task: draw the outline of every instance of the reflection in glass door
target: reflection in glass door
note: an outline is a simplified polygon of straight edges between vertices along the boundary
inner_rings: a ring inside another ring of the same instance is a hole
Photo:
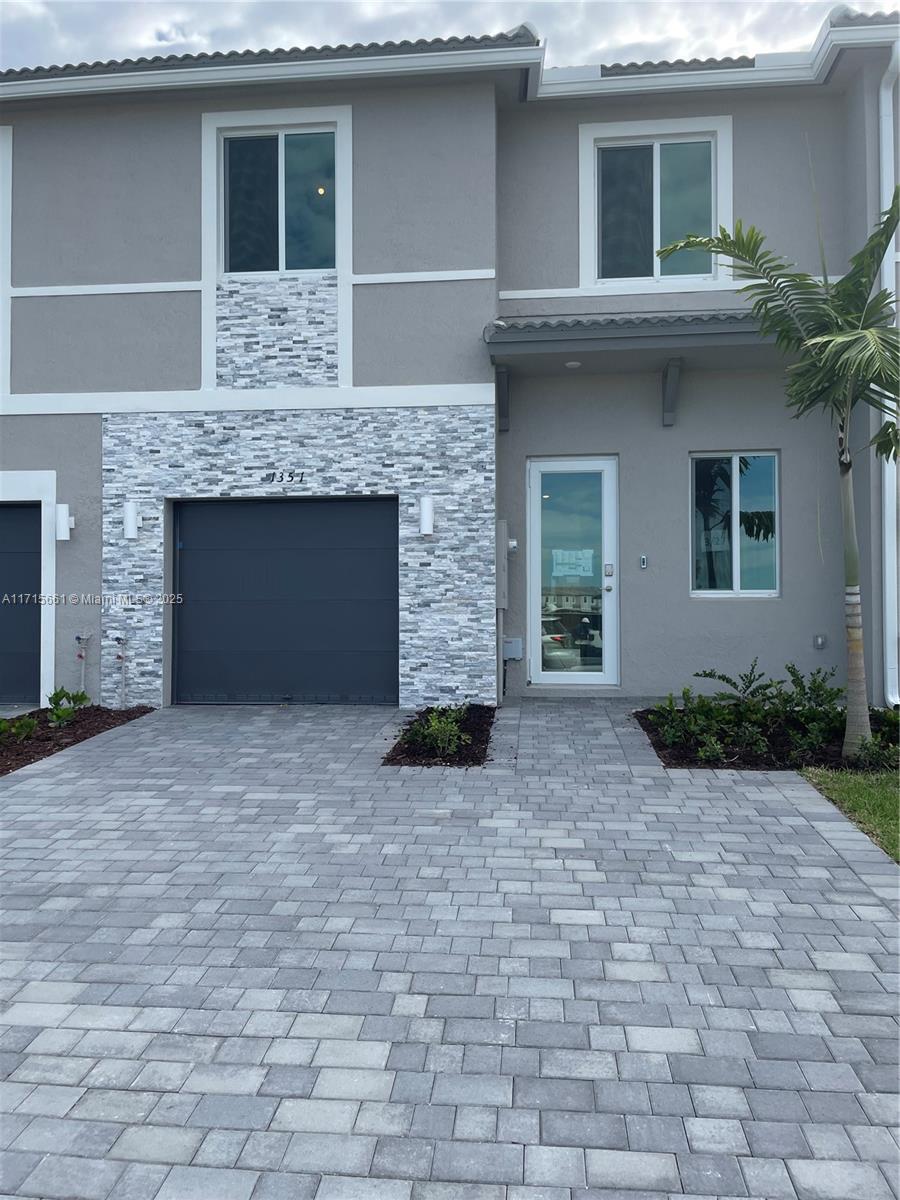
[[[617,684],[618,680],[618,578],[616,536],[616,460],[611,458],[532,461],[529,465],[529,637],[530,677],[532,682]]]

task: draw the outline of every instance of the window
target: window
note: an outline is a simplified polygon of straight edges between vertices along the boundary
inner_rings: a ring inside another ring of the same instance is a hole
[[[265,272],[331,269],[335,264],[335,137],[333,131],[314,132],[277,132],[224,138],[224,268],[226,272]]]
[[[731,120],[724,118],[682,118],[666,122],[630,122],[580,126],[580,196],[581,288],[621,291],[686,290],[702,285],[729,286],[731,281],[719,276],[716,263],[703,251],[682,251],[661,262],[656,250],[690,233],[710,235],[718,224],[731,224]]]
[[[698,593],[775,595],[778,588],[777,456],[773,453],[694,455],[691,462],[692,552],[692,590]]]

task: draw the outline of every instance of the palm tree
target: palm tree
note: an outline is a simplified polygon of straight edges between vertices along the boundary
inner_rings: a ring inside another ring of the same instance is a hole
[[[851,258],[848,273],[834,281],[809,275],[764,247],[764,236],[754,227],[737,222],[732,234],[721,226],[716,236],[690,235],[657,251],[662,260],[683,249],[700,249],[731,261],[735,277],[749,282],[740,290],[749,297],[763,336],[773,335],[778,346],[794,359],[787,368],[786,400],[797,418],[815,410],[828,414],[835,428],[842,511],[847,649],[846,727],[842,754],[850,760],[858,756],[862,743],[871,736],[864,657],[858,537],[854,506],[850,425],[854,408],[864,404],[886,418],[871,443],[877,455],[896,460],[900,449],[897,420],[900,385],[900,333],[895,325],[896,299],[889,290],[876,290],[881,265],[898,229],[900,187],[861,251]]]

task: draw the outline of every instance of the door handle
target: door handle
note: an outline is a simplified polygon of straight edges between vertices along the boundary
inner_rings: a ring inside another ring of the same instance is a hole
[[[612,585],[606,585],[604,589],[606,593],[607,592],[612,592],[613,588]]]

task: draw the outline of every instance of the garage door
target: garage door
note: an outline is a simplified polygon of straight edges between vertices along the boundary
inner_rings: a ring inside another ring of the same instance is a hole
[[[399,598],[398,593],[398,510],[396,497],[315,500],[232,500],[179,502],[175,509],[176,562],[175,589],[184,598],[174,611],[174,699],[181,703],[296,702],[397,704],[398,695]]]
[[[19,602],[19,597],[35,595],[41,591],[41,508],[39,504],[1,503],[0,508],[0,599],[7,598],[0,606],[0,702],[37,702],[40,694],[40,606],[35,602]]]

